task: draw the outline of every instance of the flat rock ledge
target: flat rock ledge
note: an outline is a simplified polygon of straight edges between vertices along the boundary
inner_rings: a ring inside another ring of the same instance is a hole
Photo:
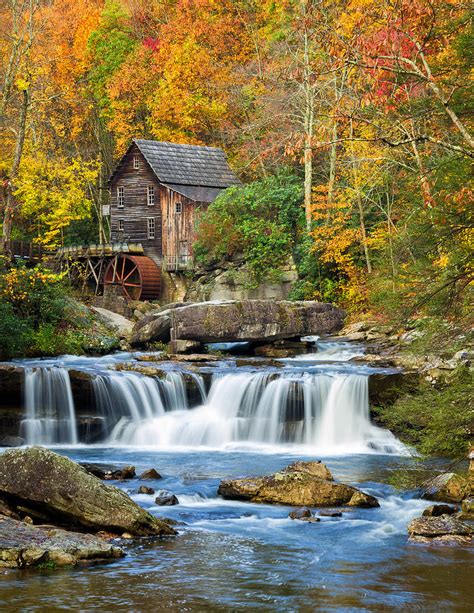
[[[161,536],[177,534],[164,520],[157,519],[134,502],[125,492],[114,486],[105,484],[99,479],[71,460],[44,448],[35,446],[30,448],[9,450],[0,455],[0,504],[21,517],[28,516],[35,521],[68,528],[77,528],[91,532],[106,531],[115,534],[128,533],[133,536]]]
[[[171,305],[144,317],[134,327],[131,342],[132,346],[143,346],[150,342],[159,341],[163,342],[192,341],[200,343],[243,341],[259,342],[293,338],[308,335],[332,334],[341,329],[345,318],[345,312],[331,304],[309,301],[242,300],[176,304]]]
[[[74,566],[78,564],[90,562],[102,562],[115,559],[124,556],[123,550],[107,541],[96,536],[63,530],[49,526],[37,527],[6,517],[0,517],[0,567],[15,568],[37,567]]]
[[[443,515],[438,517],[428,516],[424,516],[415,519],[408,525],[409,540],[422,543],[442,543],[465,544],[471,544],[474,531],[472,527],[451,515]]]
[[[369,495],[354,487],[335,481],[327,467],[319,462],[301,462],[295,463],[272,475],[257,477],[249,477],[221,481],[218,490],[218,494],[225,498],[261,503],[268,503],[295,506],[324,507],[351,506],[356,507],[378,507],[379,503],[375,497]]]

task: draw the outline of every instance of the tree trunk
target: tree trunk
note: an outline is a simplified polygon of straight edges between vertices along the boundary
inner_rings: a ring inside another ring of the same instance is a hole
[[[313,156],[312,143],[314,124],[314,94],[311,79],[310,42],[306,22],[306,2],[303,0],[302,5],[302,14],[304,25],[303,41],[304,47],[303,52],[303,86],[305,99],[304,116],[303,120],[304,128],[304,205],[307,231],[310,232],[312,224],[312,200],[313,170]]]
[[[14,157],[12,165],[8,184],[6,188],[6,200],[3,220],[2,235],[0,243],[0,251],[6,258],[11,260],[12,254],[11,236],[13,219],[16,207],[16,203],[14,195],[14,185],[19,169],[23,152],[26,130],[26,122],[29,104],[29,92],[26,88],[23,92],[22,102],[21,106]]]

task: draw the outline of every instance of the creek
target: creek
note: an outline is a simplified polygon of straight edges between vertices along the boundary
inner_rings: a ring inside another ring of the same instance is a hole
[[[116,367],[122,363],[143,365],[139,354],[118,354],[101,358],[66,357],[44,360],[17,361],[24,369],[24,406],[20,429],[28,444],[45,444],[77,461],[136,466],[137,472],[155,466],[164,479],[145,483],[160,493],[175,493],[180,504],[170,507],[157,507],[152,496],[137,493],[138,480],[115,483],[151,513],[185,522],[176,538],[160,541],[139,541],[127,548],[128,557],[103,566],[47,571],[4,571],[0,576],[0,602],[9,603],[8,611],[82,610],[261,611],[470,610],[474,594],[469,568],[471,554],[467,548],[426,546],[407,542],[406,526],[431,503],[417,498],[414,492],[400,493],[387,484],[394,471],[411,464],[410,451],[389,432],[371,423],[368,398],[368,380],[378,370],[351,359],[363,356],[363,348],[354,344],[316,341],[315,352],[283,360],[278,367],[254,360],[239,366],[237,358],[225,358],[193,369],[181,364],[159,365],[167,371],[161,379]],[[350,509],[339,517],[322,517],[318,524],[289,520],[287,507],[224,500],[216,495],[220,479],[249,474],[269,474],[296,460],[323,460],[337,479],[357,486],[380,499],[380,509]],[[92,376],[90,395],[81,400],[73,392],[68,372],[73,369]],[[92,432],[79,426],[88,401],[99,427]]]

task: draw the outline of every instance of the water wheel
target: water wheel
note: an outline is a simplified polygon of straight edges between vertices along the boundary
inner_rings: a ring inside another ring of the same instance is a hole
[[[160,296],[161,272],[160,268],[149,257],[123,254],[114,257],[107,266],[104,277],[104,285],[120,285],[122,289],[124,296],[133,300],[141,300],[158,299]]]

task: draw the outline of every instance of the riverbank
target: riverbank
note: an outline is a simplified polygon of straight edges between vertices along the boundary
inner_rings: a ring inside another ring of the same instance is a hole
[[[471,405],[474,394],[474,332],[467,321],[462,326],[443,320],[425,317],[411,320],[404,328],[367,321],[354,323],[343,329],[339,336],[355,342],[363,342],[367,348],[363,360],[374,365],[388,365],[401,368],[405,374],[400,379],[385,386],[373,394],[372,414],[375,421],[390,430],[405,443],[414,447],[423,455],[464,458],[474,435],[474,418]]]

